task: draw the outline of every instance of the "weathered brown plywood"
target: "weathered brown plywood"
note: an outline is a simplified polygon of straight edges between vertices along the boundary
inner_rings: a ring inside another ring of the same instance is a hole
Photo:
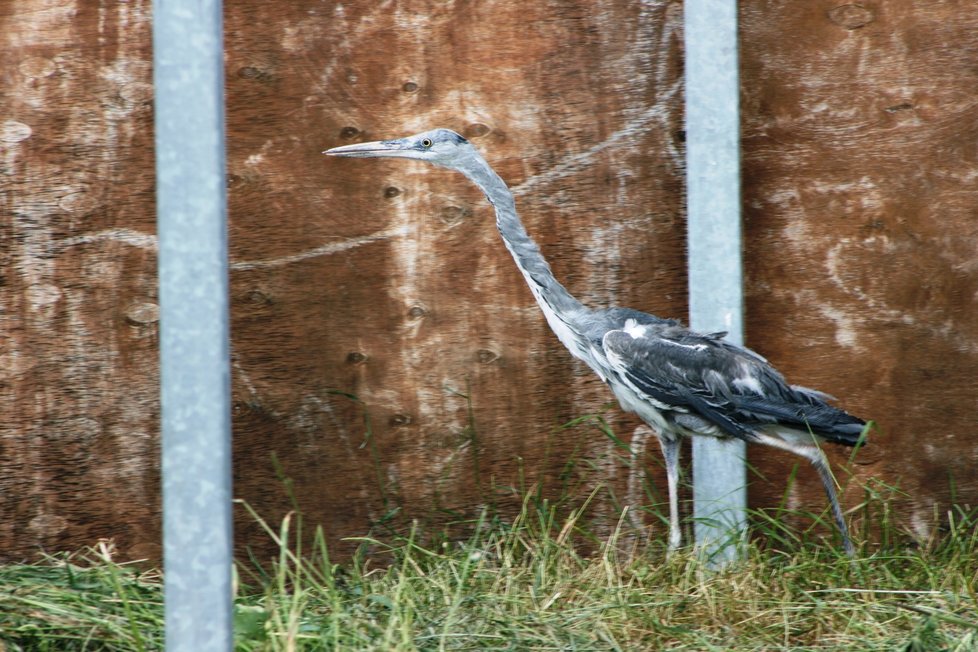
[[[953,498],[973,505],[978,499],[977,454],[972,433],[978,401],[978,322],[975,310],[978,287],[978,126],[975,115],[978,104],[978,6],[959,2],[815,2],[811,3],[753,2],[742,11],[745,217],[748,246],[748,339],[793,377],[845,398],[845,406],[880,423],[872,446],[861,452],[854,470],[859,480],[874,476],[909,493],[902,516],[923,536]],[[776,486],[785,473],[757,454],[751,458]],[[813,481],[807,495],[818,497]]]
[[[233,360],[235,491],[273,521],[291,506],[275,464],[293,481],[296,498],[310,521],[323,524],[332,543],[375,527],[474,514],[483,503],[514,504],[519,489],[540,481],[548,497],[609,484],[594,504],[593,519],[614,523],[616,504],[647,505],[645,469],[660,486],[657,447],[634,419],[606,408],[611,394],[552,337],[495,231],[491,208],[461,176],[409,162],[329,160],[319,154],[325,147],[444,126],[466,133],[514,188],[524,220],[568,288],[589,305],[628,305],[671,317],[685,315],[680,3],[330,2],[302,0],[288,3],[227,2],[226,21]],[[753,2],[741,3],[748,340],[797,382],[837,394],[848,409],[881,422],[881,431],[854,468],[860,482],[874,476],[918,493],[903,515],[924,534],[933,506],[947,506],[951,473],[961,502],[978,501],[971,431],[975,402],[975,148],[974,97],[978,10],[962,3]],[[155,272],[149,2],[24,0],[0,5],[4,92],[0,100],[0,262],[0,403],[0,555],[8,558],[113,537],[128,556],[158,555],[159,534]],[[754,506],[776,503],[794,459],[757,450],[751,460],[769,479],[751,488]],[[557,426],[600,411],[634,450],[635,461],[594,428]],[[792,505],[823,506],[816,479],[806,475],[790,496]],[[267,539],[240,514],[237,544],[261,547]]]
[[[491,500],[515,503],[520,497],[492,498],[504,487],[543,481],[553,487],[571,455],[597,462],[585,485],[611,479],[619,492],[641,496],[642,465],[636,465],[630,483],[610,441],[593,429],[553,432],[562,422],[600,410],[611,398],[593,375],[571,361],[548,330],[496,232],[490,205],[462,176],[414,164],[324,160],[321,149],[350,141],[403,135],[441,125],[470,136],[513,187],[522,210],[559,275],[587,302],[641,304],[672,315],[685,313],[681,186],[679,16],[676,4],[645,10],[620,4],[404,3],[395,6],[347,5],[324,9],[265,7],[229,16],[229,87],[232,190],[233,249],[248,264],[236,263],[234,334],[240,407],[239,435],[256,444],[235,448],[247,472],[237,478],[241,495],[274,484],[267,455],[273,448],[295,482],[301,505],[335,537],[354,534],[398,508],[400,525],[447,509],[466,513]],[[367,446],[356,408],[335,389],[356,395],[369,417],[372,438]]]
[[[7,558],[42,549],[72,548],[112,535],[140,552],[155,554],[158,538],[156,297],[151,116],[152,92],[147,1],[123,3],[8,2],[0,4],[0,50],[4,59],[0,119],[0,262],[0,406],[0,556]]]

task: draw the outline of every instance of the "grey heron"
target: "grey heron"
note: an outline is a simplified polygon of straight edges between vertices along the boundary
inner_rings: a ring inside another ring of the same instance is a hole
[[[326,155],[357,158],[386,157],[415,159],[460,172],[481,189],[495,210],[497,229],[553,331],[572,355],[582,360],[609,386],[623,409],[635,413],[655,431],[663,452],[667,474],[670,517],[669,550],[677,548],[682,543],[678,511],[679,454],[681,437],[704,436],[764,444],[800,455],[810,461],[819,474],[847,555],[853,555],[853,547],[836,493],[830,466],[820,444],[826,441],[855,447],[866,422],[828,403],[831,397],[821,392],[789,383],[759,353],[724,340],[725,333],[696,333],[676,321],[621,307],[590,309],[575,298],[556,279],[539,248],[526,231],[516,211],[514,197],[502,179],[464,137],[448,129],[436,129],[408,137],[336,147],[322,152]]]

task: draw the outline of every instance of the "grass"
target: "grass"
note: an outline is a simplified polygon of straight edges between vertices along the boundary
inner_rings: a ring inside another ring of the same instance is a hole
[[[751,512],[752,540],[742,543],[742,559],[717,571],[690,549],[666,556],[663,539],[652,537],[643,522],[656,523],[654,533],[661,537],[666,519],[657,508],[664,500],[647,481],[640,513],[631,512],[608,486],[581,491],[602,474],[607,462],[571,454],[555,488],[548,492],[538,485],[513,489],[494,487],[477,516],[439,510],[450,519],[438,536],[404,521],[395,488],[380,486],[389,513],[373,527],[380,535],[358,539],[359,552],[343,564],[332,561],[321,530],[305,532],[299,506],[273,527],[247,504],[240,504],[265,531],[279,553],[273,561],[239,560],[235,570],[235,636],[237,652],[312,650],[440,651],[447,650],[880,650],[907,652],[978,650],[978,511],[961,506],[933,517],[930,539],[922,540],[900,522],[895,504],[902,499],[898,490],[873,481],[862,488],[865,500],[849,514],[853,533],[864,541],[854,561],[839,553],[837,542],[824,540],[825,517],[787,509],[789,489],[780,506]],[[119,562],[109,541],[77,553],[47,557],[35,564],[0,566],[0,652],[148,651],[163,650],[162,577],[157,570]],[[615,465],[641,464],[628,444],[618,439],[603,419],[589,415],[561,427],[595,429],[612,441]],[[522,497],[521,509],[500,507],[496,495]],[[369,421],[365,421],[365,442],[377,462]],[[595,515],[618,512],[617,528]],[[465,442],[475,442],[477,433],[473,422]],[[280,472],[289,495],[291,481]]]
[[[743,561],[712,571],[689,550],[666,557],[659,539],[646,539],[630,529],[627,513],[611,535],[599,541],[583,527],[589,498],[567,512],[529,491],[517,516],[507,522],[488,511],[467,524],[472,535],[465,541],[421,540],[413,530],[401,536],[361,539],[361,553],[345,564],[333,563],[319,529],[302,546],[301,519],[293,513],[273,528],[252,512],[280,548],[277,560],[263,567],[239,563],[235,603],[237,651],[282,650],[886,650],[899,651],[978,650],[978,512],[958,508],[943,516],[939,533],[927,541],[916,541],[898,525],[881,492],[871,492],[855,520],[872,513],[888,531],[850,561],[828,543],[783,523],[806,520],[802,514],[788,520],[775,510],[752,515],[757,537],[745,546]],[[50,557],[36,564],[0,567],[0,647],[1,651],[162,650],[162,586],[159,572],[116,562],[109,543],[72,555]]]

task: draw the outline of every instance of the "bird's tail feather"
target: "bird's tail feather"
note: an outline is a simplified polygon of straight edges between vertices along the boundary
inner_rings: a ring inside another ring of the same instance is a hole
[[[824,440],[849,446],[855,446],[859,441],[865,424],[863,420],[835,407],[819,402],[801,404],[776,402],[760,396],[738,396],[736,402],[738,411],[748,414],[762,421],[772,421],[804,431],[810,431]]]

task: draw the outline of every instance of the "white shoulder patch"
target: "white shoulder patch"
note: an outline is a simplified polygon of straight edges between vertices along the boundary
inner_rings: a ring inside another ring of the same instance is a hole
[[[622,330],[634,339],[639,339],[647,336],[647,326],[639,325],[637,321],[633,319],[627,319]]]
[[[760,382],[755,377],[747,375],[742,377],[734,378],[732,382],[734,386],[743,391],[745,390],[750,391],[760,396],[765,396]]]

